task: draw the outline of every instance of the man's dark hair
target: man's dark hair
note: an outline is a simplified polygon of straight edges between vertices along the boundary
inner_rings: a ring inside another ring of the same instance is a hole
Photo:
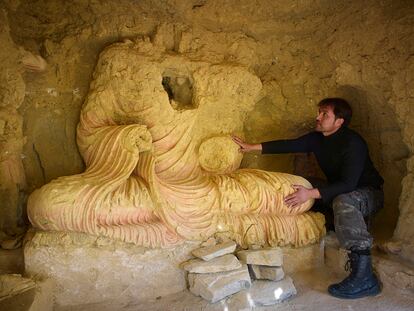
[[[345,100],[341,98],[325,98],[319,102],[318,107],[332,107],[334,114],[336,119],[342,118],[344,121],[343,126],[348,126],[351,120],[352,114],[352,109],[346,100]]]

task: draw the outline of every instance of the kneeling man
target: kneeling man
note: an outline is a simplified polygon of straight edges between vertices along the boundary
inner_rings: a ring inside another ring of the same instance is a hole
[[[372,238],[367,228],[364,218],[374,214],[383,206],[383,180],[373,165],[369,155],[367,144],[359,134],[348,128],[352,115],[351,107],[343,98],[325,98],[319,104],[319,113],[316,119],[316,130],[296,139],[271,141],[258,144],[248,144],[236,137],[232,138],[241,147],[241,151],[245,152],[259,150],[264,154],[310,152],[314,153],[318,163],[327,178],[327,185],[308,189],[302,186],[295,186],[295,192],[285,198],[285,203],[292,208],[312,198],[333,209],[335,230],[341,246],[349,251],[348,255],[351,271],[349,276],[339,283],[330,285],[328,290],[331,295],[341,298],[358,298],[378,294],[380,290],[379,282],[372,269],[370,250],[372,246]]]

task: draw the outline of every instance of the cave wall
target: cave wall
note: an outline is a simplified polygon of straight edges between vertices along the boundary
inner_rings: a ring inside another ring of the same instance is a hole
[[[17,110],[22,104],[24,98],[25,88],[25,84],[22,77],[23,67],[20,62],[22,51],[11,39],[6,14],[0,11],[0,40],[2,47],[0,50],[0,61],[2,65],[2,69],[0,72],[0,203],[0,229],[2,229],[0,238],[5,238],[4,233],[12,235],[22,223],[23,208],[25,201],[26,179],[21,156],[24,143],[23,128],[23,117]]]
[[[316,104],[321,98],[337,95],[349,99],[354,110],[354,119],[351,125],[365,137],[369,145],[371,156],[385,179],[386,206],[377,218],[375,228],[379,233],[389,237],[398,221],[395,237],[406,242],[405,256],[413,258],[410,254],[414,232],[410,225],[414,218],[414,161],[412,156],[414,143],[413,78],[414,67],[413,6],[411,1],[290,1],[243,1],[175,0],[141,1],[123,0],[115,2],[85,1],[3,1],[0,5],[4,17],[1,21],[4,29],[10,29],[9,39],[3,36],[1,40],[9,43],[5,50],[12,55],[17,45],[47,61],[47,70],[40,72],[22,72],[25,86],[24,97],[18,111],[23,119],[23,132],[26,142],[21,153],[27,182],[26,194],[55,178],[80,172],[84,167],[78,152],[75,139],[79,112],[87,92],[97,57],[104,47],[114,42],[138,36],[148,36],[154,44],[162,45],[173,53],[184,53],[190,57],[207,59],[217,63],[235,63],[244,65],[261,79],[263,88],[254,110],[247,116],[243,130],[238,129],[235,133],[252,142],[299,136],[312,128],[316,114]],[[241,166],[288,172],[294,171],[294,155],[260,156],[256,154],[245,155]],[[9,61],[2,61],[11,72],[19,73],[19,69]],[[1,210],[16,210],[14,203]],[[232,122],[232,115],[227,114],[227,122]]]

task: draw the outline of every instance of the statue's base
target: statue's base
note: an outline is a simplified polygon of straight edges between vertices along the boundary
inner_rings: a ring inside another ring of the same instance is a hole
[[[199,247],[199,242],[186,242],[170,249],[150,249],[101,237],[97,237],[86,234],[36,231],[28,235],[24,249],[26,272],[29,276],[40,279],[51,279],[55,285],[54,298],[56,304],[62,306],[108,302],[118,301],[123,304],[136,303],[179,292],[187,288],[184,270],[179,265],[190,258],[192,250]],[[284,268],[287,273],[303,270],[312,269],[323,264],[323,250],[319,244],[298,249],[284,248]]]

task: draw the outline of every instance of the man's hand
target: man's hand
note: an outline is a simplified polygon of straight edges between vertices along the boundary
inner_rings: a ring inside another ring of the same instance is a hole
[[[289,206],[290,207],[294,208],[312,198],[316,199],[321,197],[318,189],[314,188],[310,189],[303,187],[305,186],[297,185],[293,185],[292,187],[296,190],[294,193],[287,196],[284,199],[285,204]]]
[[[232,136],[232,140],[241,147],[240,150],[240,152],[248,152],[256,150],[261,151],[262,149],[262,148],[261,144],[250,144],[243,142],[240,138],[236,136]]]

